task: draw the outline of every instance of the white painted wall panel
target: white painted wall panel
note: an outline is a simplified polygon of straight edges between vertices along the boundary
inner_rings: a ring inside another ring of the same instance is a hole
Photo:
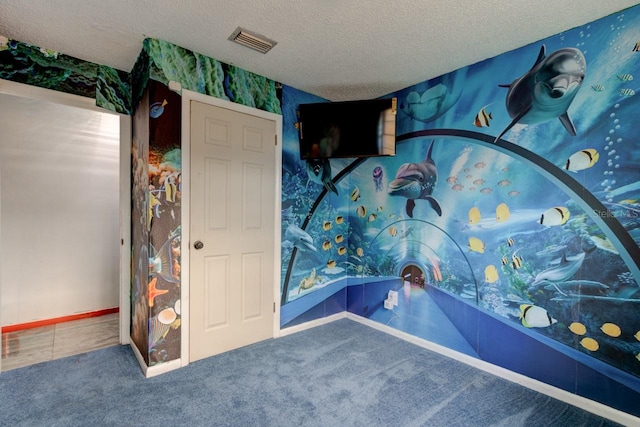
[[[0,254],[3,261],[0,279],[2,326],[119,306],[119,116],[2,94],[0,98],[0,220]]]

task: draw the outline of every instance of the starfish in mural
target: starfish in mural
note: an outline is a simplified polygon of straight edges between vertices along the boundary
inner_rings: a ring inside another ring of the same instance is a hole
[[[149,307],[153,307],[154,305],[154,300],[157,296],[165,294],[169,292],[169,290],[156,289],[157,280],[158,279],[154,277],[149,283],[148,286],[148,303]]]

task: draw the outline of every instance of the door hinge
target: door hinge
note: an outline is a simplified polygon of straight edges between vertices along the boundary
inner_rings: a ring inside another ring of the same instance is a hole
[[[276,311],[276,304],[277,303],[273,302],[273,313],[277,312]]]
[[[277,146],[277,135],[274,135],[274,138],[275,146]]]

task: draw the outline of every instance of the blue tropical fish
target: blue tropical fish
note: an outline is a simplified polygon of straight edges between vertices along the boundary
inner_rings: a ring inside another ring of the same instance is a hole
[[[153,118],[157,118],[161,116],[163,114],[165,107],[168,103],[166,99],[161,102],[158,102],[151,104],[150,111],[150,117]]]

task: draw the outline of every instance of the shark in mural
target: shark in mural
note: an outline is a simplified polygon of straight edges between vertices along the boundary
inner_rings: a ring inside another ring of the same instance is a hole
[[[509,84],[498,86],[508,88],[506,99],[506,107],[509,115],[513,120],[493,142],[496,142],[517,123],[526,124],[540,123],[557,117],[572,136],[576,136],[576,129],[567,111],[581,86],[586,72],[586,59],[580,50],[575,48],[563,48],[555,51],[547,56],[545,45],[542,45],[536,61],[529,71]]]
[[[442,210],[437,200],[431,195],[435,187],[437,180],[437,168],[435,163],[432,158],[432,153],[434,141],[431,141],[426,157],[421,163],[405,163],[400,166],[397,171],[394,180],[389,184],[388,193],[393,196],[401,196],[407,198],[406,209],[407,215],[412,218],[416,199],[422,199],[427,200],[439,216],[442,216]]]
[[[337,195],[338,193],[337,189],[332,180],[330,163],[328,159],[311,159],[306,161],[306,169],[309,179],[307,183],[310,181],[323,185],[327,192],[332,191]]]

